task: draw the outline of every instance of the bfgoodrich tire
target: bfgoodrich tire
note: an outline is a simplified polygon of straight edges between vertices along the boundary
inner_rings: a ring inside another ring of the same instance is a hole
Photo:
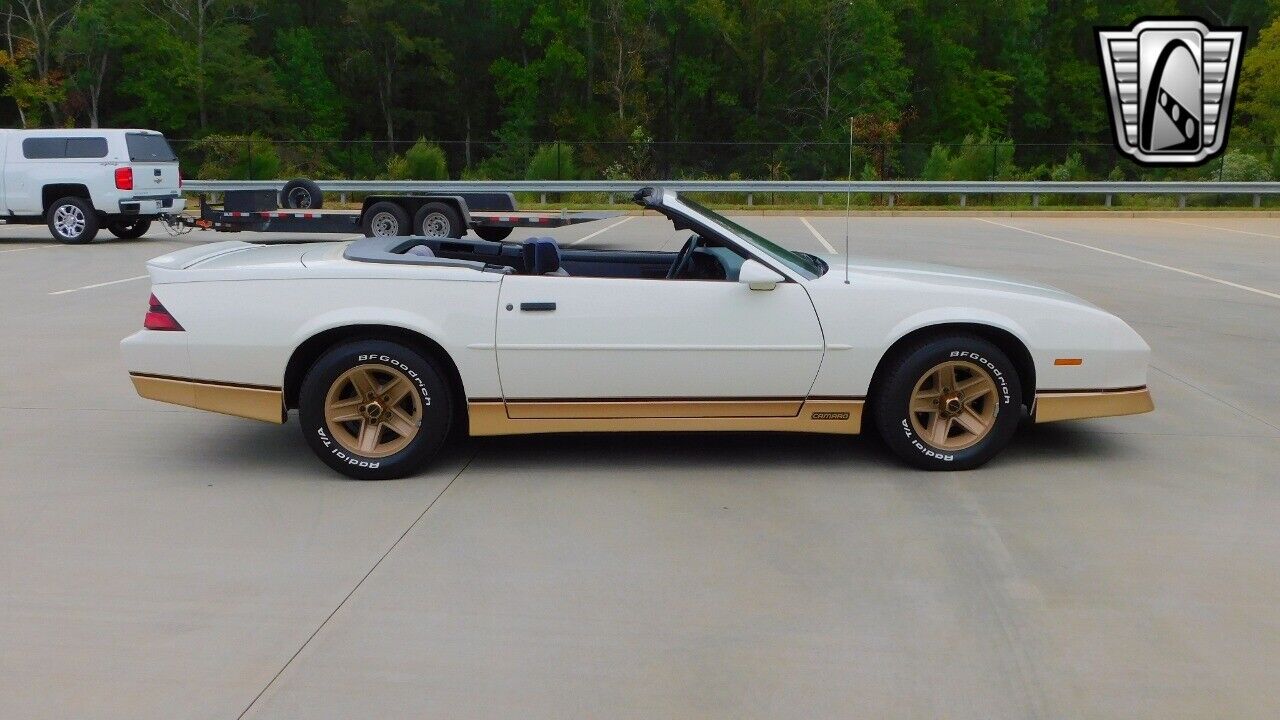
[[[872,401],[875,425],[889,448],[909,464],[925,470],[967,470],[983,465],[1007,445],[1020,422],[1022,402],[1021,384],[1014,365],[998,347],[976,336],[954,335],[922,341],[897,354],[875,389]]]
[[[77,197],[65,197],[57,200],[50,205],[46,213],[47,225],[55,240],[65,244],[85,244],[91,242],[96,236],[100,227],[100,218],[90,202],[86,199]]]
[[[380,201],[370,206],[364,214],[362,220],[362,229],[365,237],[397,237],[412,235],[409,216],[406,211],[395,203],[387,201]]]
[[[355,479],[376,480],[402,477],[418,471],[438,453],[450,431],[453,401],[447,380],[435,364],[417,352],[396,343],[370,340],[349,342],[327,351],[309,370],[300,389],[299,416],[306,441],[321,460],[339,472]]]

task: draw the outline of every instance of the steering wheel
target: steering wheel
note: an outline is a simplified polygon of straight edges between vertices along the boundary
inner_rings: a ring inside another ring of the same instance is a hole
[[[681,249],[675,261],[667,274],[666,279],[677,279],[683,271],[693,254],[701,239],[698,235],[693,234]]]

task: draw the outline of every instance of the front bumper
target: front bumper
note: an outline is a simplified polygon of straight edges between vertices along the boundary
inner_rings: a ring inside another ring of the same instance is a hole
[[[151,196],[138,196],[122,199],[118,202],[120,214],[127,215],[139,215],[143,216],[181,213],[185,207],[185,199],[179,194],[166,194]]]
[[[1038,423],[1077,419],[1095,418],[1139,414],[1154,411],[1154,404],[1148,387],[1114,390],[1098,391],[1037,393],[1034,411],[1034,421]]]

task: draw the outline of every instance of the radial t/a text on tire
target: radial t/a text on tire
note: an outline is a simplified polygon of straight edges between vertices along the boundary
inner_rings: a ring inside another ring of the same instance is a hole
[[[299,417],[307,442],[320,459],[334,469],[352,478],[369,480],[402,477],[417,471],[439,451],[450,431],[453,398],[446,377],[431,360],[401,344],[377,340],[350,341],[328,351],[317,360],[303,380],[299,396]]]
[[[924,340],[905,349],[889,360],[892,364],[873,388],[872,412],[875,426],[890,449],[909,464],[928,470],[968,470],[983,465],[1007,445],[1020,422],[1022,406],[1022,386],[1015,367],[1003,351],[990,342],[977,336],[955,335]]]

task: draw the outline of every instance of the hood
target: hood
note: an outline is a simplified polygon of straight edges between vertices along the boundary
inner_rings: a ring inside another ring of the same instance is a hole
[[[1089,305],[1086,301],[1055,287],[974,269],[908,261],[858,259],[847,264],[851,278],[857,276],[895,279],[910,282],[918,282],[967,289],[991,290],[1043,297]],[[843,281],[841,259],[836,257],[825,277],[836,277]]]

